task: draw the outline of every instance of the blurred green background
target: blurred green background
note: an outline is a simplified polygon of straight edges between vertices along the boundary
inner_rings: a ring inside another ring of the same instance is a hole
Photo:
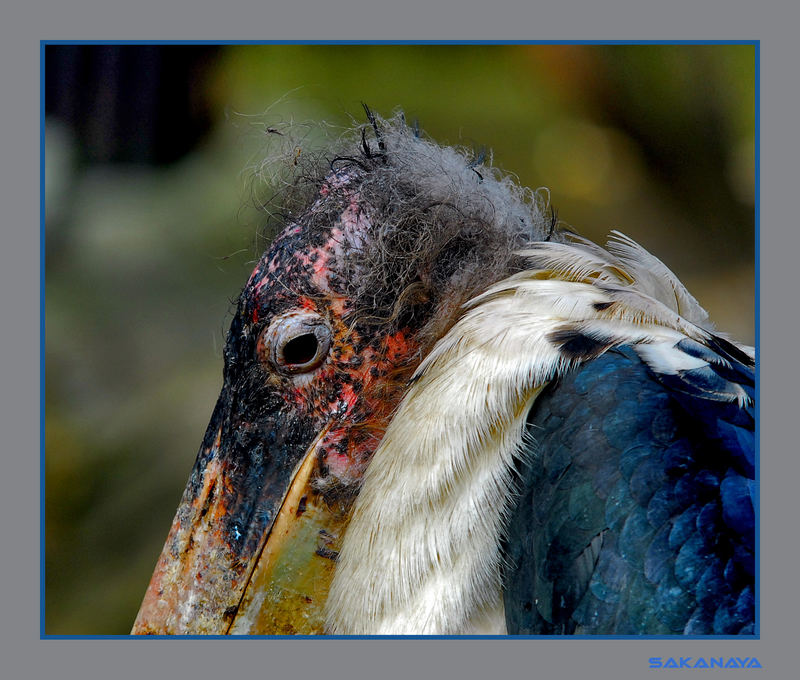
[[[722,330],[751,345],[754,338],[754,247],[755,47],[748,45],[545,46],[541,45],[49,46],[45,56],[46,152],[46,634],[127,634],[171,521],[221,384],[223,342],[233,302],[265,244],[257,235],[266,218],[253,205],[262,188],[256,175],[272,127],[291,121],[362,122],[361,101],[386,116],[399,107],[437,141],[492,150],[495,164],[516,174],[527,187],[548,187],[561,220],[599,242],[615,227],[647,246],[678,274]]]

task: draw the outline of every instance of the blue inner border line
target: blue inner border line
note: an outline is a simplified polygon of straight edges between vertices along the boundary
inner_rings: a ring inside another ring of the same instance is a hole
[[[563,639],[602,640],[607,639],[646,640],[747,640],[760,639],[760,411],[760,103],[760,40],[283,40],[261,41],[237,40],[40,40],[40,47],[40,539],[40,640],[126,639],[242,639],[246,640],[285,639],[432,639],[467,639],[540,640]],[[45,224],[46,220],[45,185],[45,48],[49,45],[347,45],[614,45],[752,45],[755,50],[754,104],[755,154],[754,203],[755,217],[755,290],[756,424],[755,450],[756,470],[755,509],[756,517],[756,603],[754,634],[737,636],[705,635],[646,635],[638,636],[592,635],[503,636],[483,635],[443,636],[437,635],[379,636],[310,636],[306,635],[288,636],[255,635],[251,636],[194,635],[178,636],[161,635],[147,636],[119,635],[68,635],[46,634],[45,629],[45,348],[46,331],[45,310]]]
[[[447,39],[411,40],[363,40],[351,39],[329,40],[306,40],[302,39],[292,40],[199,40],[42,40],[42,45],[226,45],[382,45],[561,45],[753,45],[757,46],[760,41],[754,40],[631,40],[627,39],[587,40],[480,40],[476,39],[454,40]]]
[[[760,126],[760,40],[754,44],[755,52],[754,87],[755,110],[754,123],[754,199],[755,223],[754,227],[755,275],[754,307],[755,351],[755,483],[754,502],[755,512],[755,543],[756,547],[755,572],[755,598],[756,602],[754,631],[756,636],[760,636],[761,609],[760,604],[761,581],[760,577],[761,553],[760,533],[761,518],[760,489],[761,483],[760,450],[761,432],[760,403],[761,373],[760,350],[760,278],[761,272],[760,239]]]
[[[45,203],[45,50],[45,43],[42,41],[40,49],[40,264],[40,401],[40,592],[40,638],[45,638],[45,578],[45,389],[45,348],[46,326],[45,303],[45,224],[46,220]]]

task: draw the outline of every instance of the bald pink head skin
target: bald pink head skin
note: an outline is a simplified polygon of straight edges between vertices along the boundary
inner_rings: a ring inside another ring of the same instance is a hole
[[[240,297],[225,348],[224,385],[182,499],[133,628],[133,634],[194,634],[322,632],[322,609],[339,542],[364,471],[421,355],[415,328],[394,326],[374,327],[359,322],[346,276],[357,268],[362,245],[371,235],[369,208],[360,203],[356,171],[338,171],[328,176],[309,210],[287,226],[256,265]],[[281,559],[309,576],[311,593],[287,593],[283,588],[254,604],[254,582],[267,589]],[[301,528],[281,529],[281,555],[267,545],[281,510],[284,524],[290,503]],[[312,526],[315,539],[287,543],[287,537],[308,535]],[[304,459],[303,480],[295,480],[295,473]],[[311,611],[299,618],[296,608],[305,606]]]

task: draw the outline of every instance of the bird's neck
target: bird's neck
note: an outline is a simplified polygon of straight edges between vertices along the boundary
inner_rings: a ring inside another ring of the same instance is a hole
[[[545,339],[552,326],[539,314],[526,314],[525,324],[519,324],[514,303],[501,299],[487,302],[461,320],[423,362],[368,467],[343,543],[327,604],[328,632],[350,634],[453,634],[506,632],[502,611],[501,566],[501,540],[514,489],[514,459],[523,440],[527,413],[535,398],[562,362],[559,351]]]
[[[513,486],[514,455],[522,440],[527,412],[539,388],[531,388],[503,398],[504,405],[486,421],[486,406],[496,385],[471,380],[468,385],[456,371],[433,371],[420,378],[399,410],[370,465],[343,543],[328,601],[328,626],[331,633],[382,634],[505,634],[502,600],[500,543]]]

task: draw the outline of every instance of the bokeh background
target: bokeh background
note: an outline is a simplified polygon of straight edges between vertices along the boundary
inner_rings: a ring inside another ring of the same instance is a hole
[[[257,172],[272,131],[289,122],[324,121],[334,128],[363,121],[362,100],[384,115],[400,107],[437,141],[492,151],[495,164],[516,174],[525,186],[548,187],[561,221],[599,242],[615,227],[641,242],[668,264],[709,311],[715,324],[739,341],[754,343],[755,143],[755,48],[751,45],[283,45],[176,46],[154,45],[48,45],[45,50],[46,346],[45,582],[46,634],[128,634],[221,386],[223,344],[234,301],[266,243],[258,230],[267,220],[256,204],[266,188]],[[314,127],[303,144],[315,145]]]

